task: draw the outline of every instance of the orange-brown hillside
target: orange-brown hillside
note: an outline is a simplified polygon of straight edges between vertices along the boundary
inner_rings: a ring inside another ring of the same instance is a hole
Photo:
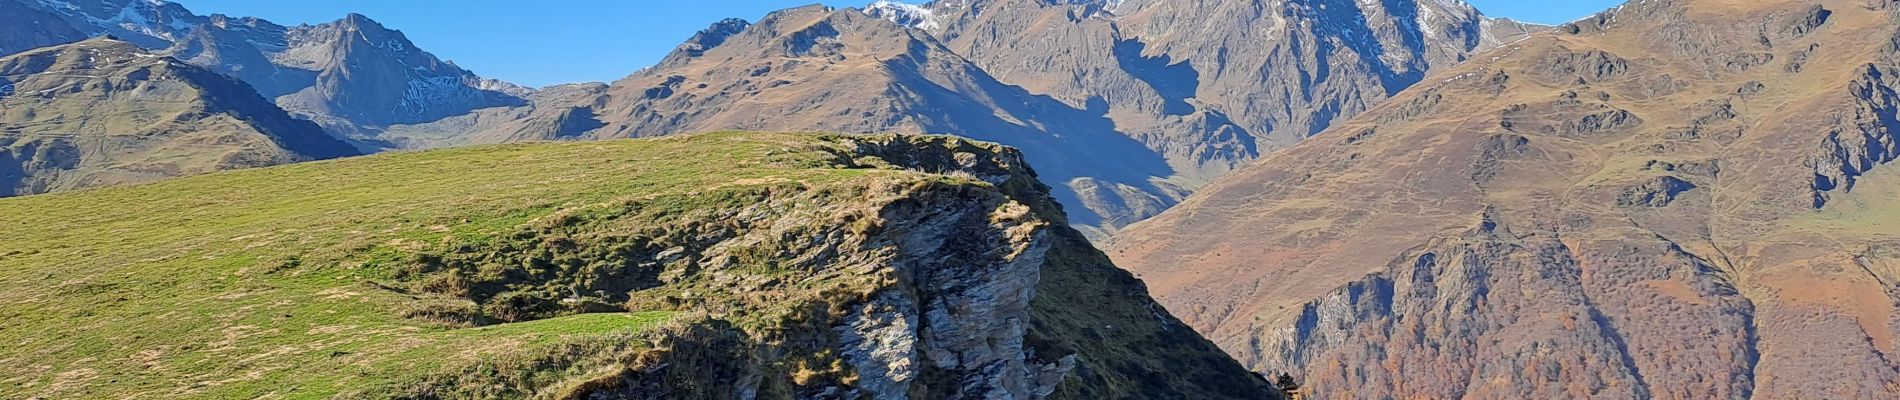
[[[1890,165],[1899,153],[1900,9],[1886,1],[1641,0],[1476,57],[1475,61],[1443,71],[1365,114],[1212,185],[1181,206],[1127,231],[1110,251],[1119,264],[1143,276],[1163,303],[1255,369],[1294,372],[1318,398],[1890,398],[1900,397],[1900,312],[1900,169]]]

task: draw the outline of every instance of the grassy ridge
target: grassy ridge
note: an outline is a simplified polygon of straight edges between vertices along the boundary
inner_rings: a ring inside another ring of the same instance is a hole
[[[397,272],[389,261],[401,251],[449,242],[479,242],[550,215],[645,199],[666,199],[669,206],[690,209],[699,198],[715,201],[733,189],[787,184],[820,185],[878,174],[914,174],[904,171],[823,168],[833,155],[808,149],[812,136],[722,133],[653,140],[493,146],[375,156],[214,174],[146,185],[0,200],[0,283],[0,321],[0,396],[114,397],[297,398],[325,397],[348,389],[396,384],[447,368],[610,334],[634,333],[670,318],[667,312],[588,314],[473,329],[457,328],[401,316],[423,298],[387,284]]]

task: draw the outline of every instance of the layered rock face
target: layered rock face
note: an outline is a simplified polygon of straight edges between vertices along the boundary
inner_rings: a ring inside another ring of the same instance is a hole
[[[893,168],[968,176],[994,189],[918,184],[871,189],[866,210],[801,199],[778,199],[735,216],[738,220],[771,221],[710,244],[684,247],[682,261],[708,272],[732,268],[721,261],[763,245],[782,250],[788,268],[815,272],[794,279],[837,286],[820,292],[850,291],[859,300],[829,301],[834,318],[749,333],[752,345],[741,347],[759,362],[728,389],[734,396],[897,399],[918,398],[1275,398],[1264,381],[1252,376],[1148,300],[1140,283],[1112,266],[1076,232],[1060,223],[1061,213],[1014,150],[940,138],[886,137],[836,137],[838,159],[859,168]],[[676,277],[664,287],[634,293],[632,304],[665,303],[683,310],[721,309],[716,299],[677,300],[678,292],[721,291],[765,294],[740,296],[741,306],[713,312],[713,318],[753,319],[781,304],[816,300],[764,281],[708,282],[702,287]],[[849,374],[787,382],[778,368],[802,354],[832,355]],[[624,388],[650,395],[649,377],[636,373],[623,377]],[[819,221],[844,219],[855,223],[825,227],[808,226],[808,211]],[[818,235],[785,236],[785,232],[822,229]],[[676,387],[670,395],[703,396]],[[614,388],[593,395],[615,396]],[[700,385],[722,381],[702,378]]]
[[[564,94],[533,97],[533,107],[497,110],[413,128],[423,142],[457,142],[425,134],[456,127],[478,132],[460,139],[471,142],[646,136],[717,129],[815,130],[860,133],[882,132],[941,133],[1001,142],[1023,149],[1041,168],[1062,203],[1073,205],[1076,225],[1098,238],[1171,207],[1204,182],[1261,155],[1310,135],[1418,81],[1428,69],[1452,65],[1479,51],[1536,28],[1504,22],[1497,37],[1486,27],[1499,26],[1461,2],[1287,2],[1269,1],[1129,2],[988,0],[935,2],[919,5],[879,2],[863,9],[800,8],[777,12],[756,23],[724,21],[700,33],[659,64],[608,86],[569,86]]]
[[[359,15],[350,15],[335,22],[311,26],[284,27],[259,18],[196,15],[174,2],[140,0],[81,1],[43,0],[6,0],[0,7],[0,20],[19,33],[0,40],[0,56],[104,34],[237,78],[298,116],[317,121],[332,133],[358,142],[362,148],[375,149],[400,145],[377,137],[391,125],[430,122],[484,108],[523,105],[529,90],[506,83],[485,79],[419,49],[400,33]]]
[[[99,186],[141,182],[183,175],[361,154],[355,148],[324,133],[316,124],[294,118],[265,100],[240,81],[165,56],[151,54],[127,42],[101,38],[0,58],[0,141],[0,196],[22,195]]]
[[[1886,1],[1743,2],[1660,0],[1637,2],[1474,57],[1474,61],[1443,71],[1362,115],[1211,185],[1189,202],[1120,236],[1110,254],[1153,286],[1162,303],[1258,371],[1290,371],[1320,398],[1889,398],[1900,385],[1900,365],[1893,361],[1900,325],[1893,217],[1895,120],[1891,116],[1900,14]]]

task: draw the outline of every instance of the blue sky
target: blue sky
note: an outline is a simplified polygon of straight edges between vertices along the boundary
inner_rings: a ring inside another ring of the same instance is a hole
[[[755,20],[773,10],[810,4],[818,0],[464,0],[309,0],[287,1],[235,0],[173,0],[200,14],[222,13],[227,15],[260,17],[285,25],[329,22],[351,12],[367,15],[389,27],[403,31],[418,46],[484,76],[531,86],[587,81],[610,81],[652,64],[692,34],[718,20],[733,17]],[[1566,22],[1621,3],[1614,0],[1468,0],[1487,14],[1543,23]],[[871,0],[822,2],[834,6],[861,6]]]
[[[1615,6],[1624,2],[1620,0],[1466,0],[1488,15],[1495,17],[1507,17],[1524,21],[1554,25],[1569,22]]]

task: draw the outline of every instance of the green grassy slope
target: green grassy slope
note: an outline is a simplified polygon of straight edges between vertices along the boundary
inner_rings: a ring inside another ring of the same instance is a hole
[[[631,398],[719,398],[754,389],[761,398],[806,397],[855,385],[859,373],[846,366],[836,328],[847,313],[880,293],[924,290],[895,267],[904,248],[938,212],[960,212],[980,219],[949,225],[1026,249],[1043,228],[1056,232],[1032,308],[1027,350],[1048,360],[1075,354],[1079,364],[1053,392],[1053,398],[1143,397],[1262,398],[1259,381],[1155,305],[1143,287],[1061,223],[1061,212],[1012,150],[941,137],[841,136],[734,132],[641,140],[489,146],[371,156],[219,173],[134,186],[0,199],[0,369],[0,398],[556,398],[605,390]],[[918,397],[945,396],[960,389],[955,371],[928,368],[910,390]],[[977,240],[955,249],[978,259],[1007,255]]]
[[[234,398],[279,395],[298,398],[402,380],[444,364],[521,351],[577,337],[640,329],[668,317],[663,313],[585,315],[480,329],[462,329],[405,318],[393,311],[413,307],[415,297],[377,287],[393,279],[395,271],[376,262],[380,252],[460,237],[493,236],[554,212],[634,197],[679,196],[684,202],[734,187],[778,185],[791,180],[819,185],[875,174],[902,175],[906,172],[801,168],[826,154],[787,152],[795,137],[718,134],[659,140],[575,144],[491,146],[422,153],[392,154],[187,178],[149,185],[0,200],[0,226],[6,227],[0,246],[0,309],[0,392],[88,397],[113,394]]]

